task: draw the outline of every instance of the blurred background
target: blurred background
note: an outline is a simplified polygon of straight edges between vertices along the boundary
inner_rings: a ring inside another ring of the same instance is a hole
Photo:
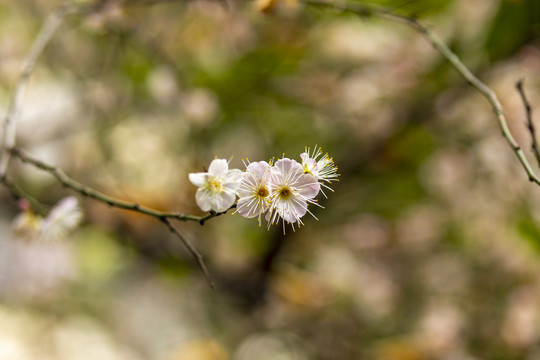
[[[302,360],[307,359],[540,359],[540,188],[530,183],[501,134],[489,105],[414,29],[374,17],[361,18],[287,2],[278,3],[268,15],[249,2],[109,0],[100,13],[68,17],[42,54],[21,105],[17,144],[29,153],[60,168],[79,181],[112,196],[164,210],[202,215],[194,201],[195,188],[188,180],[188,173],[202,171],[215,156],[230,159],[232,167],[243,169],[242,158],[257,161],[284,155],[298,159],[305,146],[319,145],[332,156],[342,176],[327,199],[318,199],[325,209],[312,209],[319,221],[306,216],[304,228],[282,235],[281,226],[269,228],[230,213],[200,224],[177,222],[177,226],[203,255],[216,286],[212,292],[201,271],[181,243],[156,219],[108,207],[78,194],[85,212],[85,222],[65,240],[53,242],[25,242],[13,236],[12,224],[20,209],[5,187],[0,188],[0,359]],[[504,106],[512,133],[526,151],[530,148],[524,110],[514,84],[522,78],[536,118],[540,115],[540,4],[535,0],[382,0],[362,3],[387,6],[402,14],[415,16],[436,31],[481,79],[496,91]],[[0,3],[0,105],[4,113],[25,57],[43,22],[61,2],[46,0],[8,0]],[[18,185],[48,207],[72,193],[44,173],[13,159],[8,173]],[[259,2],[257,7],[268,10],[268,3]]]

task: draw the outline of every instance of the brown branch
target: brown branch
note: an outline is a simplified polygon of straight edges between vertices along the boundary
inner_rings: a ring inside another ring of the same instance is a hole
[[[182,235],[178,229],[173,226],[169,218],[162,218],[161,220],[169,229],[169,230],[179,238],[197,262],[199,266],[204,274],[211,288],[214,289],[214,284],[208,271],[202,256],[190,242]]]
[[[536,135],[535,128],[532,118],[532,108],[526,96],[523,84],[524,82],[523,78],[516,83],[516,88],[520,96],[524,106],[526,115],[526,124],[528,129],[531,136],[531,145],[532,151],[536,159],[538,165],[540,168],[540,152]]]

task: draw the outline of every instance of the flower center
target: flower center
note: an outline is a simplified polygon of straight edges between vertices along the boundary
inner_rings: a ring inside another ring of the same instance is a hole
[[[258,189],[257,195],[259,198],[263,198],[267,197],[269,193],[266,187],[263,186]]]
[[[280,197],[280,198],[285,200],[291,197],[292,196],[292,192],[290,188],[288,186],[284,186],[280,188],[278,192]]]
[[[219,193],[223,192],[223,185],[221,179],[218,179],[214,178],[214,179],[210,181],[209,186],[212,192]]]

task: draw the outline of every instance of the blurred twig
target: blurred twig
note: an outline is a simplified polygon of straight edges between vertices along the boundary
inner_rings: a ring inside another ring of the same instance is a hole
[[[362,17],[377,16],[402,23],[409,26],[423,35],[452,65],[469,83],[473,87],[484,96],[491,105],[494,112],[503,135],[507,142],[510,146],[527,174],[530,181],[540,185],[540,179],[536,174],[520,146],[514,138],[509,129],[502,105],[493,90],[492,90],[472,73],[452,50],[433,32],[428,28],[418,22],[416,18],[397,14],[382,8],[374,8],[366,6],[354,4],[337,2],[330,2],[323,0],[301,0],[302,3],[309,6],[335,10],[358,15]]]
[[[2,152],[0,160],[0,179],[5,178],[10,159],[11,153],[9,150],[15,147],[16,139],[16,127],[20,104],[29,80],[38,59],[67,15],[78,14],[87,14],[98,11],[108,4],[108,0],[102,3],[90,6],[72,6],[68,4],[61,6],[49,16],[42,26],[21,66],[21,72],[15,85],[8,101],[7,108],[3,123],[4,129],[4,133],[2,143]]]
[[[540,152],[536,135],[535,128],[532,118],[532,108],[526,96],[525,91],[523,86],[524,80],[519,80],[516,84],[516,88],[522,100],[525,109],[526,115],[526,121],[527,127],[530,133],[531,137],[532,144],[531,145],[532,151],[536,159],[538,165],[540,168]]]
[[[163,221],[172,233],[174,233],[182,242],[186,247],[191,254],[196,260],[204,274],[211,288],[214,289],[214,284],[208,271],[202,256],[190,242],[182,235],[178,229],[173,226],[169,218],[162,218],[161,220]]]
[[[22,64],[21,73],[15,86],[11,97],[7,106],[7,109],[3,124],[4,126],[3,149],[0,161],[0,179],[5,177],[10,158],[10,151],[6,150],[15,147],[16,135],[16,118],[18,114],[20,103],[37,60],[52,37],[56,30],[60,25],[66,15],[70,13],[70,9],[66,7],[62,7],[57,11],[51,14],[47,19],[33,43],[27,56]]]
[[[10,180],[9,180],[7,176],[0,177],[0,182],[6,187],[14,199],[17,200],[26,199],[32,208],[36,213],[40,215],[45,216],[48,210],[48,208],[41,203],[36,199],[24,191],[16,185]]]

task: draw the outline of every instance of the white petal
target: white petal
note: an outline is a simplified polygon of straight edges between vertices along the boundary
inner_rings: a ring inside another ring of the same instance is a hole
[[[210,163],[208,171],[211,175],[218,176],[224,175],[227,173],[228,169],[228,164],[226,160],[224,159],[215,159]]]
[[[212,209],[217,212],[223,212],[229,209],[234,203],[236,199],[236,195],[235,194],[230,192],[224,191],[223,193],[215,195],[213,200]]]
[[[212,202],[212,195],[211,191],[207,188],[203,189],[201,188],[200,187],[196,193],[196,202],[199,207],[202,211],[210,211]]]
[[[226,190],[234,191],[234,192],[239,188],[241,183],[244,176],[244,173],[237,169],[233,169],[229,171],[228,171],[223,178],[224,180],[223,186],[224,186]]]
[[[203,184],[207,182],[207,179],[209,175],[208,173],[190,173],[189,175],[189,179],[192,184],[198,187],[202,186]]]

